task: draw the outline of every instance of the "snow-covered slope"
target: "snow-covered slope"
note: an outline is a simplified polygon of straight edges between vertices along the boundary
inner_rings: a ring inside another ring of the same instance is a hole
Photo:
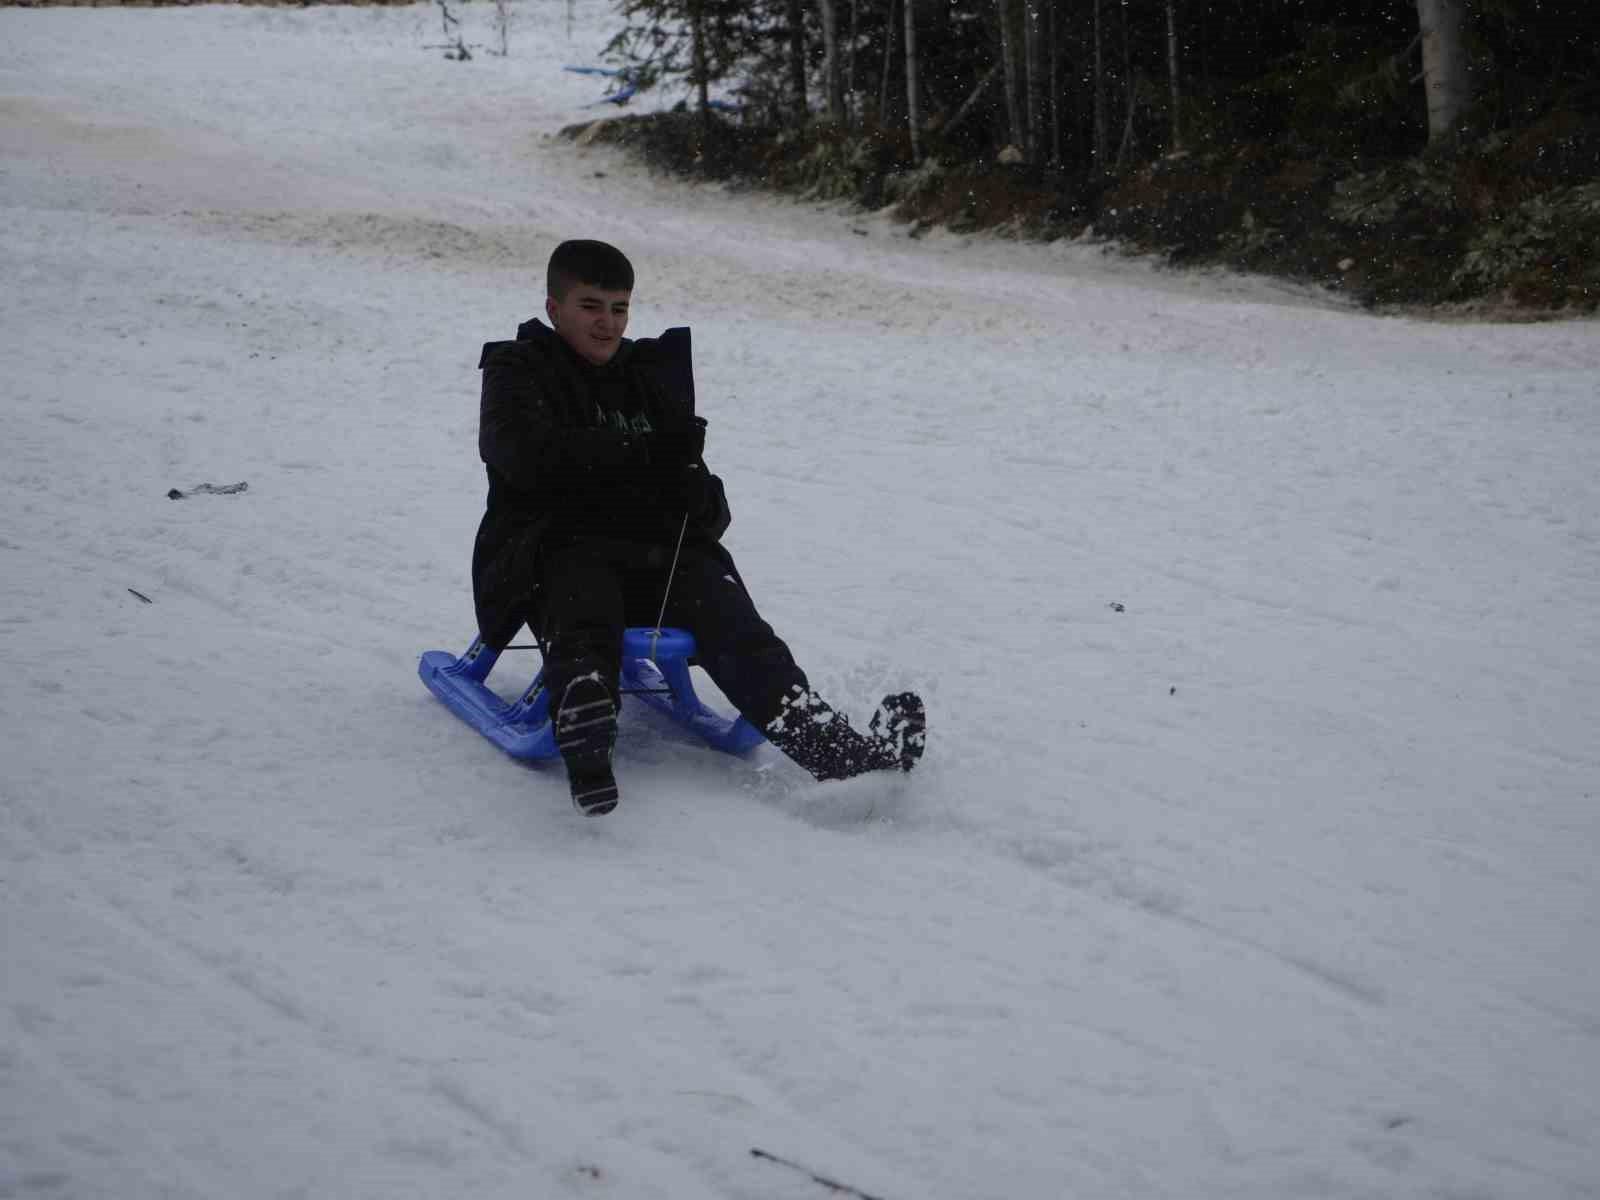
[[[1574,1198],[1600,1195],[1600,919],[1594,866],[1600,846],[1600,325],[1487,326],[1374,319],[1270,283],[1164,274],[1081,246],[909,238],[888,220],[685,186],[549,137],[602,90],[559,66],[594,62],[615,18],[590,0],[525,0],[507,59],[443,60],[434,9],[0,10],[0,798],[0,1197],[817,1197],[828,1189],[754,1147],[881,1198]],[[568,235],[617,241],[640,268],[634,332],[693,324],[709,455],[735,502],[729,542],[766,613],[825,691],[857,713],[894,685],[928,695],[932,747],[913,779],[817,787],[771,756],[735,763],[630,716],[619,760],[623,807],[597,822],[573,814],[559,772],[516,766],[447,715],[414,678],[416,654],[471,638],[468,554],[483,495],[475,448],[477,347],[539,310],[544,256]],[[169,501],[168,488],[241,481],[247,493]],[[468,40],[490,42],[488,6],[466,7]]]

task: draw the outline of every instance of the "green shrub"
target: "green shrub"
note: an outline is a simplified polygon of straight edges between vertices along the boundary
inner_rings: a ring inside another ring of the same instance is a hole
[[[1565,302],[1593,305],[1600,292],[1600,183],[1592,183],[1537,195],[1516,207],[1500,220],[1482,225],[1472,238],[1452,277],[1456,285],[1479,292],[1525,289],[1552,290]]]

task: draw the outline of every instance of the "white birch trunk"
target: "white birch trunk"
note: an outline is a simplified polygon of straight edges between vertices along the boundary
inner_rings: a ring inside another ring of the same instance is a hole
[[[1468,59],[1465,42],[1465,0],[1416,0],[1422,40],[1423,65],[1428,109],[1429,145],[1437,145],[1459,134],[1463,116],[1471,100]]]

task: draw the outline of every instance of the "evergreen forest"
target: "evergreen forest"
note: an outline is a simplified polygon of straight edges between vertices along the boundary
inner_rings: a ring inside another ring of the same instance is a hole
[[[670,112],[608,120],[584,135],[630,146],[660,168],[897,212],[915,234],[932,226],[1029,238],[1104,237],[1177,263],[1214,264],[1281,275],[1336,289],[1367,305],[1536,313],[1593,311],[1600,300],[1600,4],[1587,0],[622,0],[610,54],[623,79],[619,97],[673,83],[690,97]]]

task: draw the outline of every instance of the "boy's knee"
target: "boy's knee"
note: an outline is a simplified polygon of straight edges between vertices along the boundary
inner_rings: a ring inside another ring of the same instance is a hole
[[[606,630],[590,629],[570,629],[551,638],[545,664],[546,681],[553,694],[561,694],[572,680],[591,673],[599,677],[616,703],[620,695],[619,683],[621,642],[620,633],[613,639]]]
[[[788,647],[775,637],[742,639],[719,649],[716,656],[719,662],[731,671],[761,675],[787,671],[794,667],[794,661]]]
[[[705,661],[706,667],[719,687],[746,717],[763,722],[776,715],[783,696],[796,685],[806,686],[806,681],[787,646],[773,635],[763,638],[729,644]]]

